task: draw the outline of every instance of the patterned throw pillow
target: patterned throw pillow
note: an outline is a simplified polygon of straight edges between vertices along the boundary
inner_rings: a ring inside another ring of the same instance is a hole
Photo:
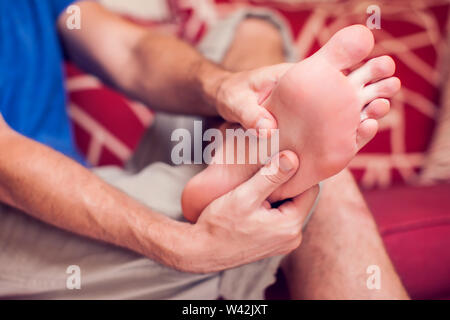
[[[69,94],[69,102],[68,111],[72,121],[76,140],[78,148],[85,156],[89,164],[94,166],[103,165],[123,165],[131,156],[145,130],[153,122],[153,113],[141,104],[127,99],[121,95],[103,85],[98,79],[91,75],[83,73],[72,64],[67,62],[66,67],[67,78],[66,87]]]
[[[367,1],[363,0],[341,1],[254,0],[172,0],[183,25],[185,39],[194,43],[198,41],[216,21],[238,7],[248,5],[271,7],[279,12],[292,27],[300,57],[305,58],[322,46],[335,32],[343,27],[356,23],[365,24],[370,15],[366,12],[369,6],[376,5],[381,9],[381,29],[372,30],[377,42],[372,56],[387,54],[393,57],[397,65],[397,76],[402,80],[403,90],[392,100],[392,111],[380,124],[380,134],[355,158],[350,167],[364,188],[387,187],[396,182],[413,182],[417,180],[420,170],[424,164],[425,154],[431,138],[439,108],[440,89],[442,82],[441,66],[443,49],[447,46],[446,40],[450,4],[448,0],[415,0],[405,1],[399,0]]]

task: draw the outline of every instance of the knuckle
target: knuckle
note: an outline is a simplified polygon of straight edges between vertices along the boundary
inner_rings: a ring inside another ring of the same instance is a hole
[[[302,239],[300,238],[296,238],[298,239],[295,239],[286,244],[284,248],[282,249],[280,253],[283,255],[289,254],[290,253],[294,251],[300,247]]]
[[[286,242],[285,250],[289,252],[291,252],[295,250],[301,245],[302,239],[302,235],[297,233],[295,237],[290,237],[289,241]]]
[[[380,58],[372,60],[370,67],[372,71],[373,74],[381,74],[385,73],[386,70],[384,61]]]
[[[292,252],[292,250],[288,248],[283,248],[285,249],[280,250],[279,254],[282,255],[287,255]]]
[[[285,228],[281,227],[278,229],[282,229],[282,231],[277,233],[276,237],[280,242],[280,246],[279,250],[280,254],[288,254],[299,246],[301,238],[301,234],[299,234],[298,230],[294,232],[294,228]]]
[[[269,184],[276,185],[278,185],[284,182],[286,177],[279,172],[278,172],[274,174],[269,174],[263,175],[266,180]]]
[[[301,233],[302,232],[298,231],[302,229],[296,226],[294,227],[293,227],[287,232],[287,236],[290,241],[295,241],[300,235],[301,237]]]
[[[295,218],[295,219],[290,220],[285,226],[280,228],[281,232],[280,233],[282,234],[279,236],[283,238],[285,242],[289,243],[298,239],[302,237],[302,223],[301,223],[299,218]]]
[[[371,71],[373,75],[379,75],[385,73],[384,70],[384,68],[381,62],[380,61],[376,61],[371,64]]]
[[[384,82],[377,86],[377,88],[376,92],[381,96],[385,96],[389,94],[390,94],[391,91],[393,91],[392,88],[391,83],[388,82],[390,81],[384,81]]]
[[[371,65],[372,73],[378,75],[386,75],[392,73],[393,73],[394,69],[395,69],[395,65],[392,59],[388,56],[382,56],[372,60]]]
[[[292,241],[290,250],[293,251],[300,247],[300,246],[302,242],[302,237],[300,236],[298,237]]]

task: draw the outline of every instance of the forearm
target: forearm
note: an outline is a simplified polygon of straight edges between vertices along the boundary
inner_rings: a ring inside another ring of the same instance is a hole
[[[77,4],[81,7],[82,17],[82,25],[80,30],[70,30],[66,28],[67,15],[62,15],[59,19],[59,30],[70,58],[83,68],[101,77],[106,83],[132,97],[143,102],[155,110],[178,113],[205,115],[216,115],[215,102],[217,89],[221,81],[228,73],[204,58],[193,48],[188,44],[172,36],[160,33],[152,29],[144,28],[127,21],[105,9],[99,4],[88,1],[82,1]]]
[[[126,92],[155,108],[171,112],[204,115],[217,115],[216,104],[217,92],[222,81],[229,73],[201,56],[197,51],[187,44],[171,36],[163,35],[156,32],[148,31],[140,40],[132,51],[132,62],[135,75],[129,86],[124,88]]]
[[[184,241],[181,238],[185,226],[155,213],[118,190],[105,183],[83,167],[62,155],[42,145],[23,137],[9,129],[2,129],[0,135],[0,195],[0,201],[17,208],[44,222],[75,233],[130,249],[168,265],[178,267],[179,262],[171,249]]]

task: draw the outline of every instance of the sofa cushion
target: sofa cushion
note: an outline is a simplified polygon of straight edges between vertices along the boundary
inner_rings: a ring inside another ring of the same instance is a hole
[[[450,295],[450,235],[450,184],[444,184],[436,186],[420,187],[412,187],[400,186],[384,190],[376,190],[364,192],[369,206],[373,213],[386,246],[387,250],[411,297],[416,299],[439,298],[444,298]]]
[[[67,75],[66,86],[69,93],[69,114],[72,120],[78,147],[91,165],[121,165],[130,158],[140,139],[145,130],[153,122],[153,113],[141,104],[130,100],[103,85],[97,78],[82,72],[71,63],[66,63],[66,69]]]

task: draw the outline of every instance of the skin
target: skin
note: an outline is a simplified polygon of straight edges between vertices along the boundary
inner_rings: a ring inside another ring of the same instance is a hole
[[[395,70],[395,65],[392,59],[386,56],[375,58],[347,76],[341,72],[361,62],[372,50],[374,41],[371,32],[364,26],[355,25],[343,29],[336,33],[324,47],[311,57],[296,64],[287,64],[285,74],[277,80],[269,96],[262,104],[276,117],[280,131],[280,148],[295,151],[301,161],[301,167],[294,177],[270,196],[269,200],[274,202],[296,196],[320,182],[342,171],[354,157],[358,151],[374,137],[378,130],[377,121],[371,118],[361,120],[361,114],[365,106],[380,113],[389,112],[389,101],[381,98],[391,98],[400,88],[400,80],[392,76]],[[213,164],[190,181],[184,191],[183,198],[183,210],[187,219],[195,222],[202,210],[207,204],[236,186],[259,169],[259,165],[253,165]],[[227,147],[234,144],[234,140],[226,138],[222,145],[225,160]],[[256,144],[248,144],[246,150],[238,150],[234,153],[244,152],[248,155],[250,150],[257,148]],[[218,179],[221,183],[215,184]]]
[[[178,270],[197,273],[220,271],[267,257],[290,252],[301,243],[301,224],[318,194],[314,189],[274,212],[266,206],[266,197],[293,176],[298,168],[298,158],[291,152],[281,152],[285,170],[279,170],[272,176],[264,176],[258,173],[239,187],[210,204],[198,224],[194,225],[174,221],[146,207],[102,181],[86,169],[57,152],[16,133],[0,118],[0,150],[6,150],[0,153],[0,201],[21,210],[42,221],[68,231],[130,249]],[[93,2],[79,2],[82,14],[82,30],[67,30],[65,26],[66,16],[62,15],[58,22],[60,34],[72,58],[84,68],[98,75],[112,86],[144,102],[154,101],[161,111],[205,115],[220,115],[230,121],[236,121],[247,127],[254,127],[262,117],[269,121],[269,126],[276,125],[271,115],[257,104],[256,81],[264,82],[267,75],[259,71],[242,74],[229,72],[207,61],[188,45],[170,36],[164,36],[125,21]],[[235,83],[226,87],[222,85],[225,81]],[[236,93],[240,99],[229,100]],[[242,201],[251,197],[253,201]],[[235,228],[236,221],[241,227]],[[273,161],[279,163],[276,156]],[[186,239],[190,240],[186,247]]]

